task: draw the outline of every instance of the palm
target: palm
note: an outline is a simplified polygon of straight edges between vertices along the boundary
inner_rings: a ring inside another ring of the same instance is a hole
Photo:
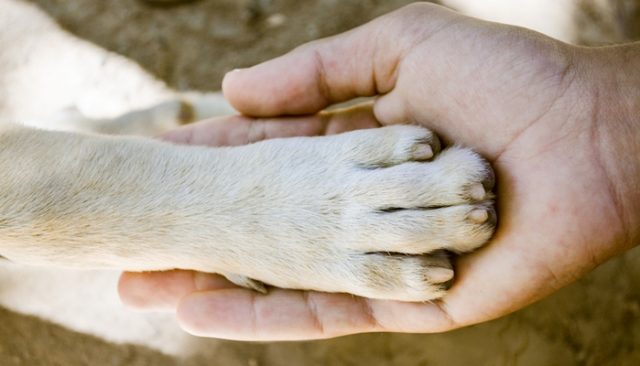
[[[606,178],[595,162],[602,161],[593,139],[593,122],[588,117],[590,112],[579,105],[572,105],[576,86],[571,84],[573,71],[553,59],[558,55],[545,49],[548,45],[537,39],[511,40],[508,49],[485,42],[483,61],[494,66],[489,68],[477,66],[467,54],[452,59],[465,61],[460,65],[453,64],[450,57],[448,66],[461,72],[447,74],[447,80],[436,80],[438,73],[423,80],[409,73],[403,78],[401,64],[397,86],[386,98],[400,97],[410,101],[403,118],[424,123],[449,140],[472,146],[491,159],[498,178],[498,206],[500,224],[494,239],[485,249],[460,260],[457,272],[458,280],[442,303],[451,318],[460,323],[471,323],[520,308],[577,278],[614,253],[596,247],[615,242],[622,228],[614,226],[619,221],[608,190]],[[438,43],[437,35],[417,51],[438,49],[449,56],[456,53],[445,46],[453,43],[445,39]],[[513,48],[514,42],[529,51],[537,49],[541,57],[525,59],[521,51]],[[416,70],[411,61],[426,58],[418,53],[415,58],[407,57],[407,70]],[[384,116],[386,112],[379,108],[375,111]],[[432,89],[424,85],[439,86]],[[415,95],[425,95],[422,100]]]
[[[410,121],[423,124],[450,141],[472,146],[491,160],[498,177],[498,206],[500,224],[494,239],[485,249],[461,259],[457,268],[458,280],[442,304],[456,323],[471,323],[517,309],[578,277],[613,253],[594,248],[614,241],[621,228],[612,227],[618,220],[608,192],[606,178],[594,163],[601,161],[591,133],[594,127],[584,106],[572,104],[577,99],[573,76],[577,70],[570,68],[570,49],[560,49],[553,41],[528,32],[506,33],[499,27],[477,26],[483,22],[453,16],[447,23],[447,32],[430,33],[418,40],[398,66],[396,85],[377,101],[375,112],[383,124]],[[590,253],[599,253],[596,259]]]
[[[581,143],[579,138],[550,136],[541,131],[555,131],[544,127],[532,126],[524,135],[504,147],[504,151],[493,161],[498,177],[498,208],[501,220],[499,228],[489,247],[460,260],[458,270],[458,281],[444,301],[451,316],[461,323],[471,323],[518,309],[577,278],[611,254],[594,247],[611,242],[616,231],[610,226],[617,222],[615,212],[606,194],[606,186],[592,166],[593,146]]]

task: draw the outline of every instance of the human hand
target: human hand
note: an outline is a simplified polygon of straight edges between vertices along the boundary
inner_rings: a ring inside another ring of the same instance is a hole
[[[633,246],[638,240],[640,224],[640,127],[636,120],[639,76],[627,71],[638,67],[629,63],[637,58],[638,46],[590,50],[565,45],[529,31],[475,20],[430,4],[411,5],[342,35],[308,44],[282,57],[246,70],[229,73],[224,82],[225,95],[241,113],[262,117],[315,113],[330,104],[361,96],[378,96],[372,109],[361,108],[357,115],[336,113],[331,117],[344,120],[344,126],[418,122],[437,132],[446,141],[472,146],[492,162],[498,178],[497,194],[500,223],[494,238],[487,247],[457,260],[456,280],[448,294],[440,301],[423,304],[364,299],[341,294],[329,294],[273,289],[267,296],[236,288],[217,276],[187,272],[123,275],[120,288],[123,301],[137,306],[177,308],[182,327],[195,334],[226,338],[259,340],[322,338],[369,331],[438,332],[495,318],[518,309],[575,280],[611,256]],[[265,135],[298,132],[276,120],[265,123]],[[318,117],[299,118],[303,134],[320,132]]]

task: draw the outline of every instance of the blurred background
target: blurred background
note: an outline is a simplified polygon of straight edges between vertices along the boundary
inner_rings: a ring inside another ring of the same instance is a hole
[[[640,249],[636,249],[603,265],[586,277],[543,301],[502,319],[444,334],[427,335],[377,334],[358,335],[323,341],[278,343],[246,343],[212,340],[197,340],[197,350],[183,353],[131,343],[112,343],[95,336],[76,332],[46,320],[0,308],[0,365],[246,365],[565,365],[640,365]],[[61,26],[76,36],[133,60],[153,75],[179,90],[218,90],[224,73],[234,68],[248,66],[279,55],[304,42],[342,32],[411,2],[403,0],[217,0],[185,1],[175,4],[171,1],[113,0],[31,0]],[[453,0],[446,3],[469,14],[531,27],[566,41],[586,45],[600,45],[631,41],[640,38],[640,0],[482,1]]]

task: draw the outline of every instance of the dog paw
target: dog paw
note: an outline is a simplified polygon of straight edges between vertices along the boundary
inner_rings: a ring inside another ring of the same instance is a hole
[[[247,199],[243,201],[245,215],[235,220],[245,233],[232,242],[253,243],[247,255],[251,260],[239,258],[238,263],[247,262],[224,271],[239,274],[279,287],[350,293],[367,297],[408,301],[427,301],[442,297],[455,275],[449,255],[471,251],[486,243],[493,234],[497,221],[493,201],[494,176],[490,165],[472,150],[455,146],[442,150],[438,138],[426,128],[405,125],[351,132],[329,137],[273,140],[248,146],[243,161],[250,161],[253,168],[245,173],[235,170],[237,175],[251,175],[255,185],[239,184],[233,190]],[[256,287],[244,280],[232,281],[252,288]]]
[[[357,288],[351,288],[347,291],[369,297],[410,301],[425,301],[441,297],[453,279],[454,273],[447,252],[462,253],[471,251],[485,244],[493,234],[497,221],[493,203],[494,174],[489,164],[472,150],[455,146],[441,151],[437,137],[424,128],[412,126],[397,126],[378,130],[368,130],[355,132],[347,155],[355,168],[350,184],[348,201],[341,217],[342,237],[337,241],[343,250],[351,251],[342,261],[342,267],[355,271],[356,275],[348,276],[345,272],[342,278],[350,278],[349,283],[358,283]]]

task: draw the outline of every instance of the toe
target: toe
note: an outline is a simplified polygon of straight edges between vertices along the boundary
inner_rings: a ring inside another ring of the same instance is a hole
[[[492,189],[494,180],[491,168],[482,158],[471,150],[459,148],[452,148],[442,151],[432,162],[409,162],[384,169],[371,170],[360,172],[361,178],[357,181],[361,188],[362,194],[354,196],[362,203],[374,209],[405,209],[427,207],[439,207],[490,201],[493,197]]]
[[[437,252],[431,255],[406,255],[375,253],[364,255],[357,259],[361,273],[357,276],[360,280],[352,291],[359,295],[374,298],[404,301],[427,301],[441,298],[455,275],[448,257],[441,252]]]
[[[371,169],[391,166],[410,161],[427,161],[433,159],[440,151],[440,141],[431,131],[421,127],[408,125],[401,126],[392,126],[374,129],[354,131],[341,135],[342,139],[349,140],[343,145],[347,150],[342,154],[353,162],[359,167]]]
[[[369,252],[390,252],[412,254],[430,253],[441,248],[455,252],[469,252],[483,245],[491,238],[496,226],[496,215],[492,205],[485,203],[432,208],[403,209],[365,213],[361,213],[345,221],[350,229],[344,240],[353,249]]]

